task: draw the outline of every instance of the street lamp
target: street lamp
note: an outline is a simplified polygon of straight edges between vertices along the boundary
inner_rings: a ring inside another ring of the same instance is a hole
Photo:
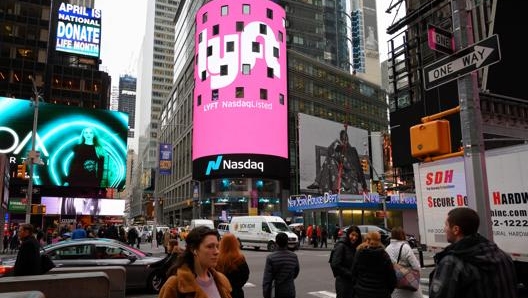
[[[38,108],[39,100],[41,96],[37,89],[35,81],[32,75],[28,77],[32,80],[34,97],[31,101],[34,109],[33,124],[31,138],[31,150],[28,157],[26,161],[28,166],[29,178],[27,191],[27,195],[26,216],[25,222],[29,224],[31,220],[31,213],[33,190],[33,164],[43,164],[35,150],[36,136],[38,120]]]

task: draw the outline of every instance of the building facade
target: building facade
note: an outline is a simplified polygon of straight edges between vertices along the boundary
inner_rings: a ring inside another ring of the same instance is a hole
[[[345,128],[349,126],[363,129],[366,135],[371,131],[387,131],[388,124],[385,94],[378,85],[349,72],[350,67],[337,67],[338,48],[333,48],[335,65],[324,60],[326,47],[302,46],[294,43],[304,38],[294,33],[303,34],[302,23],[293,21],[300,15],[312,21],[321,18],[321,26],[313,29],[313,43],[325,38],[323,15],[325,10],[321,3],[303,6],[314,15],[305,15],[297,13],[288,14],[288,4],[297,5],[296,1],[279,1],[286,11],[285,27],[288,65],[287,97],[284,102],[288,104],[287,129],[288,164],[284,173],[286,178],[258,175],[248,172],[205,179],[196,174],[196,164],[193,172],[193,142],[193,127],[195,123],[192,115],[198,101],[194,81],[201,80],[202,73],[197,73],[198,63],[194,50],[195,42],[190,36],[196,35],[195,18],[204,1],[180,2],[176,19],[175,58],[174,83],[170,95],[161,112],[160,142],[172,145],[171,175],[158,175],[156,179],[156,195],[161,204],[156,214],[162,214],[163,223],[174,225],[183,225],[192,218],[205,217],[226,221],[231,215],[250,214],[275,214],[285,217],[292,215],[288,212],[288,197],[300,192],[298,117],[301,112],[338,123]],[[242,10],[242,5],[214,0],[221,9],[209,13],[226,12],[225,18],[229,16],[229,11]],[[263,20],[271,14],[265,8],[260,15]],[[247,85],[237,91],[245,93],[254,86]],[[269,1],[264,7],[274,7],[276,1]],[[208,163],[204,163],[199,169],[206,171]],[[234,19],[232,23],[240,22],[246,24],[243,19]],[[251,13],[257,13],[262,10],[250,8]],[[246,137],[239,134],[238,139],[243,141]],[[225,25],[219,24],[220,34]],[[231,98],[237,98],[236,89]],[[347,31],[342,30],[344,40]],[[217,55],[212,47],[211,54]],[[202,108],[208,101],[203,100]],[[250,6],[257,5],[250,1]],[[196,20],[201,21],[201,15]]]

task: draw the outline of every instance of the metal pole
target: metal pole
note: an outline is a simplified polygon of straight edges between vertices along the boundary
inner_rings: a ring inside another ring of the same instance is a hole
[[[485,159],[485,153],[482,129],[482,119],[478,89],[477,72],[476,71],[457,79],[460,110],[461,128],[464,151],[464,160],[467,195],[469,207],[473,208],[481,216],[481,222],[479,228],[479,233],[493,242],[493,237],[490,216],[490,206]],[[468,2],[461,0],[455,0],[452,5],[453,31],[455,39],[456,50],[464,49],[469,43],[474,43],[472,32],[472,21],[470,15],[466,6]]]
[[[31,151],[27,160],[29,171],[29,178],[27,190],[27,196],[26,217],[25,222],[30,224],[31,220],[31,213],[33,190],[33,164],[34,164],[33,160],[36,156],[35,148],[37,127],[38,119],[38,105],[40,96],[37,90],[35,82],[32,76],[29,77],[32,81],[33,85],[34,98],[32,102],[34,108],[34,112],[32,132],[31,139],[32,139],[31,146]]]

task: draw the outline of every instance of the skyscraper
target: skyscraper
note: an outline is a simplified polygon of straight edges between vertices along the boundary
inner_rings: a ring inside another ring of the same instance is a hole
[[[129,117],[129,127],[128,138],[134,138],[135,126],[136,97],[136,87],[137,79],[129,75],[124,75],[119,78],[118,95],[117,99],[118,103],[118,111],[124,112],[128,113]]]
[[[168,97],[172,86],[174,55],[174,27],[173,23],[177,6],[179,1],[169,0],[148,1],[145,35],[142,44],[138,69],[136,101],[136,109],[139,113],[135,119],[135,135],[134,142],[131,147],[137,151],[139,156],[137,166],[139,170],[135,173],[150,176],[151,171],[156,167],[157,155],[157,136],[160,128],[159,123],[161,106]],[[144,179],[143,186],[138,186],[138,192],[142,195],[151,195],[153,188],[148,179]],[[131,216],[139,215],[141,212],[138,206],[134,207],[135,204],[131,203]]]

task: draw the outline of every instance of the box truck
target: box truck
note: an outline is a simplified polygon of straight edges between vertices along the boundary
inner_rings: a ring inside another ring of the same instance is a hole
[[[288,247],[290,250],[294,250],[298,249],[299,244],[297,235],[290,229],[282,218],[277,216],[235,216],[231,218],[230,227],[230,232],[234,234],[240,242],[241,248],[250,246],[257,250],[263,247],[270,251],[274,251],[277,246],[275,242],[275,237],[280,232],[285,232],[288,236]]]
[[[490,221],[492,227],[493,241],[503,250],[511,255],[515,263],[519,281],[528,287],[528,145],[526,144],[485,151],[485,158],[490,205],[490,214],[486,216],[480,214],[481,222]],[[452,208],[468,206],[466,187],[466,181],[463,156],[450,158],[426,163],[417,163],[413,165],[415,178],[417,199],[417,208],[419,221],[420,243],[425,244],[429,251],[438,252],[448,245],[444,230],[444,225],[447,214]]]

